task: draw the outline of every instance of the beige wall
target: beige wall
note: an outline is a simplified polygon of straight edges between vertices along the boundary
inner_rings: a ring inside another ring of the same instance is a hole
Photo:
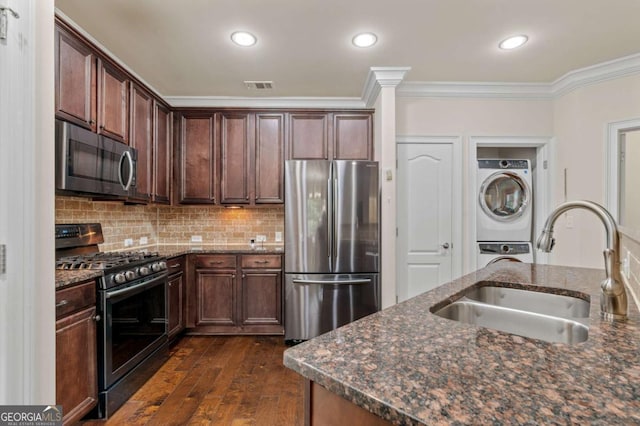
[[[89,199],[77,197],[56,196],[56,223],[80,223],[97,222],[102,224],[105,241],[100,247],[101,251],[124,250],[124,240],[130,238],[134,240],[133,248],[140,247],[139,241],[141,237],[148,237],[148,244],[171,244],[188,243],[192,235],[202,235],[204,244],[248,244],[249,240],[259,234],[267,236],[267,243],[274,243],[276,231],[283,232],[284,224],[284,211],[282,207],[265,208],[227,209],[222,207],[194,206],[160,206],[124,205],[119,202],[94,202]]]

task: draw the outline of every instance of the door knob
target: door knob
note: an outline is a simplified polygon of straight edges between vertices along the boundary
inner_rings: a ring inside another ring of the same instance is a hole
[[[450,244],[448,242],[444,242],[446,243],[442,244],[442,248],[446,249],[445,250],[450,248]]]

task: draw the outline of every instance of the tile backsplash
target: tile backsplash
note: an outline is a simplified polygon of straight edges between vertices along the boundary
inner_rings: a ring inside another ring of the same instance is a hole
[[[56,196],[56,223],[82,223],[97,222],[102,224],[105,242],[100,247],[101,251],[120,250],[125,248],[124,239],[133,239],[133,248],[141,245],[140,238],[146,237],[149,244],[182,244],[189,243],[192,236],[202,236],[202,244],[248,244],[249,240],[257,235],[266,235],[268,244],[275,242],[275,233],[284,231],[284,210],[283,206],[264,208],[230,209],[217,206],[163,206],[125,205],[120,202],[93,201],[80,197]]]

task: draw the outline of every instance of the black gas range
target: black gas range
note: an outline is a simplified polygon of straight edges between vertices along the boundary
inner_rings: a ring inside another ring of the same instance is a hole
[[[168,359],[167,272],[166,259],[156,253],[144,251],[116,252],[99,252],[98,244],[104,241],[101,224],[82,224],[56,225],[56,268],[63,270],[82,270],[91,269],[104,271],[97,281],[97,336],[99,405],[93,417],[108,418]]]

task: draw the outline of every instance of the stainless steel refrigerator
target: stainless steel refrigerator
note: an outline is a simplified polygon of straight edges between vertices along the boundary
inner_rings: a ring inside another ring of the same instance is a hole
[[[288,343],[309,339],[380,310],[379,254],[380,250],[378,162],[339,160],[288,160],[285,165],[285,339]]]

